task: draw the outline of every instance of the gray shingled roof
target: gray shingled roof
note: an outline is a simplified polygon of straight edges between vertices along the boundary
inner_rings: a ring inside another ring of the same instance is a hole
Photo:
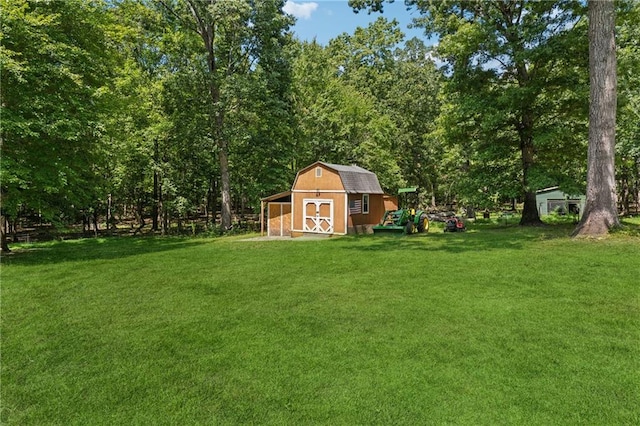
[[[320,163],[327,167],[336,171],[340,176],[344,187],[347,193],[384,194],[384,193],[375,174],[361,167],[355,165],[351,166],[339,165],[321,162]]]

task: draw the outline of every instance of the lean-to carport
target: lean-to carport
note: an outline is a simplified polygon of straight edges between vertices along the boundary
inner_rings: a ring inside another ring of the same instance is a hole
[[[291,235],[291,190],[279,193],[261,199],[261,213],[260,217],[261,229],[261,237],[265,232],[265,221],[266,223],[266,230],[269,236],[287,236]],[[265,205],[267,208],[267,213],[265,218]]]

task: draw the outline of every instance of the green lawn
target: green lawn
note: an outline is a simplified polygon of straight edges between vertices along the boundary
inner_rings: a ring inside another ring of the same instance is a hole
[[[242,237],[210,239],[136,238],[93,239],[21,246],[2,263],[2,353],[1,422],[8,425],[193,424],[408,424],[452,424],[625,425],[640,424],[640,226],[637,220],[630,228],[602,241],[569,239],[571,224],[524,230],[516,226],[471,225],[468,233],[450,234],[439,231],[412,237],[367,236],[295,241],[244,241]]]

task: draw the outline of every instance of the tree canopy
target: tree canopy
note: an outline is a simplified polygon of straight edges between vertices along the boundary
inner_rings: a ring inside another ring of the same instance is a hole
[[[425,30],[425,39],[406,39],[396,21],[385,19],[383,0],[350,0],[352,8],[382,14],[365,28],[338,35],[326,45],[296,40],[290,29],[295,19],[282,11],[284,1],[220,0],[71,0],[60,2],[1,0],[2,14],[0,38],[1,82],[1,188],[3,220],[29,215],[56,223],[75,222],[79,217],[102,216],[108,221],[134,214],[143,228],[150,219],[153,229],[167,231],[172,223],[200,213],[223,232],[231,228],[232,213],[256,208],[261,197],[288,189],[297,170],[317,160],[359,165],[375,172],[389,193],[407,184],[423,188],[422,204],[435,208],[446,205],[493,208],[509,202],[522,203],[522,225],[540,224],[535,198],[536,190],[556,185],[573,194],[587,189],[589,23],[586,4],[580,0],[530,1],[404,1],[415,13],[414,24]],[[618,109],[615,175],[620,210],[630,212],[640,196],[640,101],[638,97],[640,9],[637,2],[617,1]],[[428,35],[437,35],[438,43],[426,44]]]

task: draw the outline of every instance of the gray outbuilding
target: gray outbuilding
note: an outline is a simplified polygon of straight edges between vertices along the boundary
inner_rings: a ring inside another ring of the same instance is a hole
[[[536,191],[536,203],[539,215],[542,216],[550,214],[555,212],[562,215],[569,214],[581,216],[584,209],[586,198],[584,195],[568,194],[561,190],[557,186]]]

